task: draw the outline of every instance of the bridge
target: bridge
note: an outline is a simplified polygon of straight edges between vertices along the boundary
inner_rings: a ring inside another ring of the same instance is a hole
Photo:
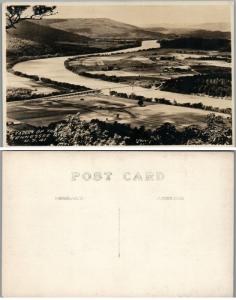
[[[47,100],[52,100],[60,98],[65,98],[65,99],[70,97],[78,95],[79,96],[87,95],[89,94],[102,93],[102,91],[111,91],[115,89],[115,90],[120,88],[129,87],[133,87],[129,85],[121,85],[123,86],[111,87],[107,87],[99,89],[90,89],[83,91],[67,93],[56,95],[42,97],[29,99],[24,99],[27,100],[33,100],[35,101],[44,99]],[[23,99],[22,101],[24,101]]]

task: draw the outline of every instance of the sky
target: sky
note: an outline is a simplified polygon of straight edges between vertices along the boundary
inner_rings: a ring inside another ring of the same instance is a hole
[[[63,6],[57,5],[58,14],[57,14],[49,18],[107,18],[126,23],[139,26],[160,26],[163,24],[175,25],[177,27],[183,27],[205,23],[230,23],[230,13],[231,5],[220,2],[216,5],[217,1],[210,5],[205,2],[205,5],[194,4],[186,5],[173,5],[173,3],[168,5],[144,5],[144,0],[141,5],[132,5],[128,4],[122,5],[95,5],[94,3],[90,5],[81,5]]]

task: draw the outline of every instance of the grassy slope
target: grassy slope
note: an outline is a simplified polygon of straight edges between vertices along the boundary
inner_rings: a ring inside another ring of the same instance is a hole
[[[125,40],[130,39],[136,40],[140,39],[153,38],[158,36],[158,34],[154,34],[131,25],[125,24],[107,19],[44,19],[40,20],[34,20],[19,22],[16,29],[13,28],[7,31],[7,54],[9,58],[13,57],[32,56],[38,56],[46,54],[54,54],[58,53],[63,55],[69,55],[95,52],[100,49],[104,49],[106,50],[112,48],[118,49],[124,47],[124,43],[120,42],[114,41],[115,37]]]
[[[42,24],[46,26],[50,26],[52,28],[62,29],[68,32],[76,34],[80,34],[92,38],[114,38],[139,39],[158,38],[163,35],[157,32],[154,33],[150,31],[131,25],[119,22],[106,18],[92,18],[94,19],[87,18],[79,18],[77,19],[46,19],[42,20]]]
[[[46,44],[50,44],[58,42],[84,42],[89,40],[89,38],[68,32],[64,31],[64,30],[52,28],[48,26],[46,27],[41,25],[44,25],[40,22],[42,21],[23,21],[19,23],[18,22],[16,29],[12,28],[7,31],[9,36],[13,37],[26,39],[39,43]]]
[[[18,24],[16,29],[12,28],[7,31],[7,47],[8,55],[18,56],[25,55],[32,55],[53,54],[57,52],[62,52],[66,51],[69,45],[72,50],[80,45],[88,42],[89,38],[81,36],[61,30],[48,27],[42,26],[38,23],[34,22],[25,21]]]

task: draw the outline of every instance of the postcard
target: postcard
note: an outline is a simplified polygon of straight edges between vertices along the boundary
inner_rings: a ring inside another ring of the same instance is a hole
[[[6,146],[119,146],[200,145],[233,145],[234,102],[233,97],[232,74],[233,5],[233,1],[138,1],[104,2],[100,1],[82,2],[26,2],[17,1],[3,4],[3,31],[4,127],[4,140]]]
[[[58,297],[81,296],[169,296],[215,297],[233,296],[234,193],[233,186],[234,152],[178,152],[98,151],[4,151],[3,156],[3,227],[2,287],[3,296]]]

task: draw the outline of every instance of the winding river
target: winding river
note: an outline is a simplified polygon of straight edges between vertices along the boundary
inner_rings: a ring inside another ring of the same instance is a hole
[[[39,59],[31,60],[19,63],[14,66],[13,69],[29,75],[36,75],[60,82],[82,85],[92,89],[101,89],[103,94],[109,94],[110,90],[112,90],[129,94],[134,93],[138,95],[150,98],[165,98],[171,100],[175,100],[179,103],[184,103],[188,102],[193,103],[197,103],[201,102],[205,105],[222,108],[231,108],[232,101],[228,100],[215,98],[208,96],[190,95],[143,88],[135,86],[128,86],[125,84],[110,82],[78,75],[66,69],[64,65],[65,60],[72,57],[70,56],[66,56],[64,57],[60,57]],[[160,44],[153,40],[146,40],[148,41],[143,41],[140,47],[131,48],[104,53],[101,55],[107,55],[119,53],[125,53],[154,48],[160,48]],[[90,55],[82,55],[79,57],[86,57]]]

